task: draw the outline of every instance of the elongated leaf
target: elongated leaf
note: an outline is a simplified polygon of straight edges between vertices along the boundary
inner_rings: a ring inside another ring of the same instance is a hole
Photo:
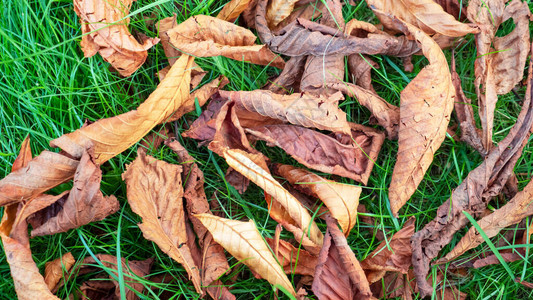
[[[183,265],[193,282],[198,293],[202,293],[202,286],[198,268],[194,263],[187,242],[185,227],[185,220],[182,201],[183,193],[181,182],[182,166],[169,164],[146,155],[143,150],[139,150],[137,159],[127,166],[126,172],[121,176],[127,185],[128,202],[134,212],[142,217],[143,221],[139,226],[145,238],[156,243],[162,251],[166,253],[173,259]]]
[[[350,232],[357,220],[357,209],[359,202],[359,196],[361,192],[361,187],[340,183],[325,179],[307,170],[297,168],[287,165],[280,165],[276,167],[276,171],[285,178],[299,190],[307,194],[313,195],[321,200],[327,207],[335,219],[337,219],[345,235],[348,236]]]
[[[389,190],[389,198],[393,215],[398,216],[398,211],[406,203],[416,190],[424,175],[433,160],[433,156],[444,140],[454,103],[455,90],[451,80],[451,76],[445,56],[439,46],[427,35],[413,26],[402,22],[406,33],[412,34],[420,45],[424,54],[429,61],[429,65],[423,68],[417,76],[406,87],[401,93],[399,132],[399,146],[397,160],[395,165]]]
[[[146,101],[135,110],[110,118],[100,120],[50,142],[52,146],[59,147],[74,157],[81,157],[83,150],[92,143],[95,151],[95,163],[101,164],[133,145],[158,124],[166,120],[189,99],[189,91],[191,67],[193,62],[193,58],[184,54],[174,64],[168,74]]]
[[[387,14],[391,14],[408,23],[422,29],[425,33],[430,34],[439,33],[443,35],[455,37],[463,36],[469,33],[474,33],[479,32],[477,28],[459,22],[451,15],[445,12],[442,7],[433,0],[365,0],[372,9],[376,9]],[[387,16],[383,17],[381,13],[376,14],[385,27],[402,31],[396,22],[391,22]]]
[[[167,32],[171,42],[176,48],[187,54],[200,57],[223,56],[240,61],[248,61],[252,63],[264,65],[271,65],[276,67],[283,68],[284,64],[283,60],[263,45],[259,45],[255,44],[256,36],[249,30],[244,28],[223,20],[208,16],[202,15],[196,15],[186,20]]]
[[[279,285],[295,296],[295,291],[283,270],[272,254],[252,221],[246,222],[239,221],[222,218],[209,214],[200,214],[196,216],[212,234],[214,239],[238,260],[245,264],[252,270],[260,275],[273,285]]]
[[[322,244],[323,236],[316,224],[303,206],[268,173],[264,169],[260,167],[249,158],[241,152],[233,150],[226,150],[223,154],[229,166],[235,169],[260,187],[285,209],[290,216],[309,238],[313,242],[318,245]]]
[[[81,46],[84,53],[85,57],[90,57],[99,52],[102,57],[107,61],[123,76],[129,76],[133,73],[143,64],[147,57],[147,50],[157,43],[160,40],[156,38],[148,38],[141,44],[132,36],[127,27],[129,22],[129,18],[122,20],[129,12],[131,5],[134,0],[74,0],[74,9],[80,19],[82,31],[82,37]]]

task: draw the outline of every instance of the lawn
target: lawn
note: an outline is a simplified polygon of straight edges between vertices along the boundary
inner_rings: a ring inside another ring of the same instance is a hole
[[[86,120],[92,121],[117,115],[135,109],[158,85],[157,71],[169,64],[160,44],[150,49],[146,63],[130,77],[124,78],[109,70],[109,65],[98,55],[85,59],[79,45],[81,38],[80,25],[71,1],[57,0],[14,1],[4,0],[0,8],[0,179],[8,175],[23,140],[29,133],[34,156],[49,147],[51,140],[81,127]],[[104,173],[101,188],[105,195],[115,195],[122,205],[119,211],[105,219],[62,234],[31,239],[31,249],[40,271],[44,270],[45,263],[70,251],[79,260],[90,254],[105,253],[137,261],[155,257],[152,274],[166,274],[177,279],[168,284],[157,284],[158,289],[146,294],[145,299],[155,299],[163,291],[174,293],[177,299],[197,299],[197,295],[183,268],[160,250],[155,244],[145,239],[138,227],[141,218],[131,211],[126,198],[126,186],[121,177],[126,165],[136,157],[137,144],[101,166]],[[447,200],[468,173],[482,162],[482,157],[472,148],[448,135],[418,189],[397,218],[393,218],[388,203],[388,190],[398,146],[397,141],[386,140],[367,185],[363,187],[360,203],[366,206],[368,216],[375,217],[377,226],[359,221],[347,239],[359,261],[368,256],[380,242],[376,237],[381,232],[388,236],[400,229],[411,216],[415,216],[417,230],[433,219],[440,204]],[[269,217],[262,190],[253,184],[242,196],[224,180],[227,165],[223,159],[191,139],[179,138],[205,174],[207,198],[219,202],[227,219],[253,219],[262,235],[272,238],[277,223]],[[478,269],[470,269],[464,278],[450,277],[448,282],[454,284],[471,299],[533,299],[533,291],[516,283],[501,265],[493,265]],[[206,1],[138,0],[132,6],[130,29],[156,38],[158,34],[153,23],[176,12],[179,23],[196,14],[216,15],[227,1]],[[230,81],[226,90],[258,90],[279,73],[278,69],[241,62],[221,57],[195,59],[207,73],[204,83],[224,74]],[[409,73],[403,71],[401,60],[393,57],[374,56],[380,67],[373,72],[373,83],[379,95],[398,106],[400,92],[428,61],[422,56],[413,57],[414,71]],[[239,299],[275,299],[270,283],[255,278],[247,267],[230,258],[230,265],[236,265],[222,280],[230,284],[232,293]],[[493,140],[497,142],[504,138],[516,120],[526,90],[523,85],[514,92],[500,97],[496,108]],[[472,34],[454,52],[465,95],[475,102],[474,79],[475,42]],[[529,182],[533,172],[533,144],[531,138],[515,168],[520,190]],[[348,98],[340,104],[350,121],[369,126],[369,112],[354,99]],[[3,253],[0,260],[0,298],[10,299],[16,298],[8,264]],[[376,19],[363,1],[355,6],[345,5],[342,11],[347,21],[353,18],[376,23]],[[509,263],[514,276],[533,283],[533,267],[530,260]],[[274,161],[295,165],[299,164],[278,148],[267,147],[263,142],[256,147]],[[148,153],[164,161],[177,163],[177,156],[166,147],[149,147]],[[199,114],[196,110],[175,123],[173,127],[178,137]],[[85,277],[81,276],[62,287],[57,294],[62,299],[75,292]],[[63,184],[50,191],[57,194],[71,188],[72,184]],[[458,235],[441,253],[447,253],[459,240],[462,235]],[[498,36],[511,31],[512,22],[504,25]],[[497,208],[506,202],[492,201],[490,208]],[[360,185],[352,180],[333,177],[347,183]],[[281,236],[289,240],[293,236],[285,231]],[[453,52],[446,49],[445,53],[449,62]],[[325,231],[325,222],[318,221],[320,228]],[[484,243],[477,251],[489,249]],[[155,285],[145,279],[145,287]]]

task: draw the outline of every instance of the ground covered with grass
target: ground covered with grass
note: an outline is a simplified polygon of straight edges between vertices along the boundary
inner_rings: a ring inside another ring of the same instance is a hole
[[[150,49],[146,63],[131,77],[123,78],[108,69],[109,65],[98,55],[85,59],[79,45],[81,38],[80,25],[70,0],[24,0],[3,3],[0,8],[0,127],[0,178],[5,177],[10,171],[23,139],[29,134],[34,155],[51,148],[48,141],[81,127],[86,120],[92,121],[117,115],[135,109],[159,84],[156,72],[169,64],[160,44]],[[181,266],[166,255],[153,243],[145,239],[137,226],[141,219],[131,211],[126,199],[126,186],[120,178],[127,164],[133,161],[138,144],[102,165],[103,177],[101,188],[104,194],[117,196],[121,204],[121,210],[102,221],[90,224],[66,233],[31,239],[31,249],[38,266],[42,271],[46,262],[70,252],[79,260],[92,253],[105,253],[133,260],[156,259],[151,274],[166,274],[177,279],[169,284],[157,284],[159,290],[147,294],[146,299],[157,299],[158,293],[164,290],[177,294],[175,299],[194,299],[198,297]],[[365,205],[370,216],[376,219],[376,226],[359,221],[347,239],[359,260],[369,255],[380,242],[376,237],[381,232],[388,236],[400,229],[411,216],[415,216],[417,230],[434,218],[438,206],[444,202],[472,169],[482,163],[482,157],[474,150],[448,135],[418,189],[397,218],[391,216],[387,195],[398,145],[396,141],[385,141],[367,186],[363,186],[360,203]],[[179,138],[205,174],[207,197],[220,203],[225,217],[235,219],[253,219],[262,235],[272,237],[277,223],[269,217],[262,190],[252,184],[242,196],[223,179],[227,166],[223,159],[191,139]],[[207,1],[137,0],[131,10],[130,29],[157,38],[158,33],[153,23],[176,12],[178,23],[196,14],[216,15],[227,1]],[[501,264],[478,269],[470,269],[464,278],[453,278],[452,282],[472,299],[533,299],[533,291],[515,283]],[[221,57],[195,59],[197,63],[208,72],[205,83],[222,74],[230,80],[227,90],[258,90],[280,72],[277,68],[258,66]],[[380,67],[373,72],[373,83],[379,95],[393,104],[398,104],[400,92],[427,62],[423,56],[413,58],[414,72],[405,74],[400,59],[384,56],[374,56]],[[222,278],[232,285],[232,292],[238,299],[275,298],[268,281],[255,279],[248,269],[231,257],[232,273]],[[495,115],[494,142],[501,141],[515,123],[526,88],[521,87],[514,93],[499,97]],[[473,69],[476,56],[474,37],[470,34],[455,52],[457,70],[461,77],[466,95],[475,101]],[[520,189],[530,180],[533,172],[533,143],[529,142],[515,167]],[[369,126],[369,112],[353,99],[348,98],[340,104],[350,121]],[[0,293],[4,299],[17,298],[4,253],[0,257]],[[343,9],[346,21],[355,18],[374,23],[378,22],[364,2],[353,6],[346,4]],[[533,283],[533,269],[531,255],[524,260],[508,264],[514,276]],[[299,165],[279,148],[270,148],[259,142],[258,149],[276,162]],[[176,164],[177,156],[166,147],[152,148],[147,152],[159,159]],[[173,128],[179,136],[200,113],[196,110],[174,124]],[[62,287],[57,294],[62,299],[75,291],[84,278],[81,276]],[[51,191],[57,193],[71,188],[71,184],[62,184]],[[447,252],[460,240],[457,236],[443,251]],[[499,30],[504,34],[512,29],[510,23]],[[505,202],[492,201],[491,208],[497,208]],[[346,183],[359,184],[351,180],[334,177]],[[318,220],[319,226],[325,231],[325,222]],[[476,249],[484,252],[488,248],[483,245]],[[452,51],[444,51],[450,61]],[[281,237],[293,238],[286,231]],[[145,280],[144,284],[149,287],[155,284]],[[330,179],[329,174],[320,174]]]

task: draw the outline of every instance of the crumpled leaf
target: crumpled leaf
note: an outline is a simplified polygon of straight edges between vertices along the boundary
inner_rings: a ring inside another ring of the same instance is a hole
[[[217,18],[230,22],[234,22],[237,18],[249,5],[252,0],[231,0],[231,1],[224,5],[224,6],[220,12],[218,13]]]
[[[277,78],[275,79],[268,85],[268,89],[273,92],[279,94],[288,94],[291,90],[298,93],[300,90],[300,83],[304,68],[306,60],[306,56],[294,56],[289,59],[286,63],[284,68]]]
[[[353,185],[340,183],[326,179],[304,169],[301,169],[287,165],[276,165],[276,172],[289,181],[297,189],[305,193],[319,198],[327,207],[334,218],[338,220],[340,226],[347,237],[356,223],[357,219],[357,209],[359,202],[359,196],[361,192],[361,187]]]
[[[170,38],[168,35],[168,31],[173,28],[177,26],[176,15],[177,14],[173,14],[173,16],[165,18],[159,21],[156,26],[159,32],[160,40],[166,56],[171,67],[181,55],[181,52],[175,48],[170,43]],[[163,80],[166,75],[169,69],[161,76],[161,69],[159,76],[160,80]]]
[[[266,240],[270,247],[276,254],[276,245],[277,247],[277,256],[278,260],[281,264],[286,274],[294,274],[314,276],[314,272],[317,262],[317,257],[311,254],[303,249],[297,248],[288,242],[284,240],[279,239],[276,244],[276,239],[266,238]]]
[[[358,86],[364,89],[375,93],[372,83],[371,73],[372,69],[376,69],[380,66],[369,57],[365,55],[357,54],[353,54],[348,56],[349,77],[352,82]]]
[[[252,220],[245,222],[222,218],[209,214],[200,214],[196,216],[211,233],[216,241],[238,260],[246,265],[253,271],[257,273],[268,281],[273,285],[279,285],[293,295],[296,294],[292,285],[285,274],[283,270],[274,257],[264,241]]]
[[[189,98],[190,75],[193,58],[183,54],[172,67],[168,74],[146,101],[141,104],[137,109],[114,117],[100,120],[68,134],[62,136],[50,142],[51,146],[59,147],[69,154],[74,157],[81,157],[82,152],[89,144],[94,144],[95,158],[95,163],[101,164],[130,147],[143,137],[154,127],[168,118],[185,103]]]
[[[183,194],[183,188],[181,182],[182,167],[164,162],[147,155],[143,150],[139,150],[137,158],[128,166],[122,176],[127,185],[127,195],[130,206],[135,213],[142,217],[143,222],[138,225],[145,238],[157,244],[161,250],[183,266],[191,278],[197,292],[202,294],[202,285],[198,267],[194,264],[187,241],[182,198]]]
[[[504,228],[518,223],[523,219],[533,214],[533,180],[527,186],[506,204],[492,213],[477,222],[485,234],[490,238],[495,236]],[[467,251],[476,247],[485,241],[484,240],[475,227],[471,227],[464,237],[459,242],[446,256],[438,260],[437,263],[446,263],[458,257]]]
[[[278,25],[279,23],[290,15],[294,9],[294,7],[298,0],[271,0],[267,8],[266,15],[267,22],[270,28]]]
[[[415,27],[407,23],[398,25],[417,40],[429,62],[428,66],[424,67],[419,73],[405,88],[401,93],[399,132],[399,145],[397,159],[389,188],[389,199],[393,215],[397,216],[400,209],[413,195],[433,160],[433,156],[444,140],[454,103],[455,91],[446,59],[441,49],[430,37]],[[398,24],[402,21],[396,20]]]
[[[74,9],[80,20],[82,31],[82,36],[81,47],[84,53],[85,57],[90,57],[99,52],[103,59],[108,62],[123,76],[129,76],[137,70],[145,61],[147,57],[147,50],[157,43],[160,40],[156,38],[147,38],[141,44],[132,36],[127,27],[130,18],[122,19],[129,14],[130,6],[134,0],[74,0]]]
[[[353,53],[372,54],[382,54],[396,56],[408,56],[415,53],[419,50],[418,46],[415,42],[407,40],[405,37],[397,37],[381,34],[370,35],[366,38],[360,38],[343,34],[338,29],[303,19],[298,19],[294,22],[279,30],[277,35],[273,34],[269,28],[265,16],[266,14],[267,0],[259,0],[257,6],[255,25],[261,40],[271,50],[277,53],[290,56],[312,55],[317,56],[326,56],[338,54],[348,55]]]
[[[220,91],[220,95],[225,98],[235,102],[235,108],[239,117],[239,121],[243,124],[244,111],[258,114],[262,116],[301,126],[314,128],[349,134],[351,128],[346,120],[346,114],[338,108],[338,101],[343,99],[342,95],[338,93],[329,97],[322,96],[318,97],[305,93],[295,93],[291,95],[279,95],[269,91],[259,90],[253,91]],[[255,114],[248,118],[259,119]]]
[[[373,283],[381,279],[387,271],[394,272],[398,272],[403,274],[407,274],[411,265],[411,257],[412,253],[410,245],[410,239],[415,230],[415,218],[411,217],[404,225],[403,228],[394,234],[391,239],[381,242],[377,248],[361,262],[361,267],[365,270],[369,282]]]
[[[314,244],[321,245],[322,243],[323,235],[305,208],[267,172],[263,168],[259,166],[246,155],[243,152],[230,149],[223,152],[223,154],[229,166],[235,169],[260,187],[285,209],[288,214],[305,233]]]
[[[39,236],[50,235],[67,231],[93,222],[102,220],[109,215],[115,213],[120,207],[119,203],[115,196],[104,196],[100,190],[100,184],[102,176],[102,172],[99,166],[95,162],[94,155],[91,147],[82,155],[74,176],[73,188],[67,193],[62,194],[62,198],[54,197],[58,201],[65,199],[58,205],[49,206],[38,212],[33,215],[31,222],[33,229],[31,233],[32,237]]]
[[[363,270],[353,252],[350,248],[343,233],[338,229],[337,224],[334,218],[328,215],[326,219],[328,226],[324,241],[323,247],[318,258],[318,263],[315,272],[312,287],[313,293],[320,299],[341,299],[345,300],[352,299],[370,299],[372,295],[369,285]]]
[[[109,275],[109,278],[113,284],[113,285],[103,285],[111,290],[107,292],[111,294],[114,285],[114,299],[123,299],[122,296],[127,300],[134,300],[139,299],[134,290],[141,294],[145,286],[134,277],[137,276],[143,278],[149,274],[154,259],[150,258],[142,261],[131,260],[127,261],[123,256],[121,259],[121,264],[125,285],[126,283],[126,295],[121,295],[120,293],[119,282],[116,281],[113,276]],[[91,255],[85,258],[79,268],[79,273],[90,273],[104,267],[111,270],[115,277],[118,277],[117,268],[118,259],[114,256],[106,254],[96,254],[97,261]],[[92,283],[90,280],[89,285]],[[98,286],[101,288],[104,286]]]
[[[523,149],[529,138],[533,123],[533,105],[531,100],[532,96],[532,69],[530,64],[528,80],[528,86],[522,109],[515,124],[505,138],[489,152],[483,163],[468,174],[467,178],[453,191],[451,198],[445,202],[438,208],[436,218],[429,223],[421,230],[415,233],[411,240],[413,251],[413,264],[418,285],[422,295],[430,295],[434,289],[424,280],[429,271],[429,262],[436,257],[441,249],[450,242],[457,231],[470,223],[462,211],[466,211],[475,218],[479,217],[484,211],[488,202],[500,193],[513,172],[514,166],[521,155]]]
[[[264,45],[259,45],[255,44],[256,36],[249,30],[226,21],[212,17],[203,15],[195,15],[186,20],[167,32],[171,42],[175,47],[184,53],[199,57],[223,56],[240,61],[248,61],[252,63],[264,65],[271,65],[280,68],[284,68],[284,61],[280,57],[273,53]]]
[[[245,130],[256,138],[267,141],[270,145],[274,145],[283,149],[300,163],[310,168],[327,173],[334,174],[353,179],[366,184],[384,139],[384,135],[375,129],[351,123],[352,131],[351,136],[345,135],[339,135],[335,138],[312,130],[292,125],[269,125]]]
[[[468,16],[470,20],[480,25],[482,31],[476,36],[477,58],[475,62],[475,85],[478,98],[479,112],[482,128],[482,140],[484,148],[488,151],[492,148],[492,133],[494,114],[498,95],[507,93],[522,79],[526,61],[529,51],[529,17],[530,13],[527,3],[515,0],[506,6],[502,0],[486,1],[473,0],[469,2],[468,11]],[[503,37],[495,37],[496,32],[501,24],[511,18],[515,21],[516,27],[512,32]]]
[[[366,0],[369,6],[373,9],[383,25],[387,28],[399,31],[403,31],[398,23],[392,22],[387,16],[383,16],[383,13],[387,14],[391,14],[400,19],[419,28],[427,34],[431,35],[437,33],[448,36],[455,37],[463,36],[469,33],[478,33],[478,28],[459,22],[451,15],[445,12],[442,7],[433,0]]]
[[[214,242],[212,235],[207,230],[197,219],[193,217],[195,214],[206,213],[211,213],[211,212],[204,189],[204,177],[203,173],[184,147],[175,139],[171,139],[166,143],[178,156],[183,168],[182,177],[184,184],[184,196],[188,217],[192,224],[199,241],[199,245],[202,249],[203,256],[200,267],[203,285],[209,285],[215,280],[225,273],[230,268],[223,250],[221,246]]]
[[[71,252],[67,252],[61,257],[49,262],[45,263],[45,272],[44,279],[47,286],[50,291],[53,291],[57,285],[64,276],[64,275],[68,273],[76,261]]]
[[[445,12],[451,15],[457,20],[461,20],[466,18],[466,12],[465,14],[466,9],[462,8],[463,1],[462,0],[460,4],[457,0],[435,0],[433,1],[440,5]]]

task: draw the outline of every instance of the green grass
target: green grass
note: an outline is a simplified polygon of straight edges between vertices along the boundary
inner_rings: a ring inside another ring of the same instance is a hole
[[[146,63],[132,77],[122,78],[108,70],[108,64],[98,55],[91,58],[84,58],[79,45],[81,30],[71,1],[34,0],[4,1],[0,7],[0,125],[0,178],[8,175],[23,138],[30,133],[34,154],[50,148],[49,141],[80,127],[86,119],[92,121],[117,115],[136,108],[158,86],[156,72],[168,64],[160,44],[151,49]],[[138,260],[155,257],[152,274],[165,274],[176,279],[171,284],[158,284],[159,289],[143,297],[152,300],[162,291],[168,291],[186,299],[198,298],[182,267],[158,249],[156,245],[144,239],[137,225],[141,219],[130,210],[126,199],[126,187],[120,177],[126,165],[136,157],[136,145],[102,165],[102,191],[107,195],[115,194],[122,206],[121,210],[105,219],[62,234],[31,239],[31,249],[38,266],[43,272],[45,263],[70,251],[79,260],[91,254],[103,253]],[[474,150],[462,143],[446,138],[426,176],[398,219],[391,217],[387,195],[397,149],[397,142],[385,141],[368,185],[362,188],[361,202],[378,221],[378,228],[359,222],[347,240],[357,256],[361,261],[378,246],[376,234],[380,231],[390,234],[400,229],[410,216],[417,216],[417,230],[434,218],[438,206],[445,201],[471,170],[480,164],[482,159]],[[207,197],[222,204],[226,217],[236,219],[254,219],[263,236],[273,237],[276,223],[269,218],[262,191],[252,184],[246,194],[240,195],[223,180],[227,166],[223,159],[201,147],[193,140],[180,138],[180,142],[187,148],[205,174]],[[533,297],[533,292],[515,283],[503,266],[497,265],[478,269],[470,269],[466,278],[457,278],[447,274],[447,279],[472,299],[525,299]],[[130,29],[155,37],[158,31],[145,23],[146,18],[156,21],[177,12],[179,23],[192,15],[201,14],[216,15],[221,8],[219,1],[159,1],[157,7],[151,0],[139,0],[133,4]],[[197,63],[209,72],[205,82],[223,74],[232,82],[225,88],[232,90],[252,90],[260,88],[279,72],[276,68],[253,65],[220,57],[195,59]],[[374,84],[379,94],[392,103],[399,104],[399,93],[427,62],[424,57],[414,57],[414,73],[403,73],[401,61],[396,57],[372,57],[381,66],[373,75]],[[239,264],[223,280],[232,285],[232,292],[240,299],[264,298],[273,299],[274,295],[268,282],[254,278],[246,267]],[[465,43],[456,50],[457,71],[461,76],[466,95],[475,101],[473,66],[476,55],[473,36],[468,36]],[[511,93],[500,97],[495,114],[494,141],[500,141],[513,125],[520,109],[519,99]],[[515,168],[521,189],[533,174],[533,146],[529,142]],[[0,257],[0,293],[5,300],[15,298],[14,285],[3,253]],[[368,125],[369,112],[349,97],[342,106],[351,121]],[[511,273],[533,283],[533,269],[530,258],[508,264]],[[344,15],[372,22],[377,21],[365,5],[354,6],[344,5]],[[260,142],[258,149],[277,162],[296,164],[278,148],[269,148]],[[75,291],[87,276],[82,276],[59,289],[58,296],[64,298]],[[176,164],[176,156],[166,148],[148,149],[157,158]],[[176,123],[180,134],[196,116],[193,112]],[[458,234],[442,252],[447,253],[461,239]],[[64,184],[51,191],[57,193],[70,188],[72,184]],[[525,87],[518,88],[519,97],[524,97]],[[156,284],[142,280],[148,289]],[[230,278],[236,273],[239,279],[233,283]],[[492,206],[496,208],[504,204],[496,201]],[[489,250],[483,244],[476,251]],[[230,265],[238,264],[234,258],[230,258]],[[281,237],[289,239],[290,235],[284,232]],[[319,220],[319,226],[325,230],[325,224]],[[501,235],[492,239],[496,245]],[[347,183],[358,184],[350,180],[341,179]],[[147,5],[153,5],[148,10],[141,10]],[[501,29],[508,32],[510,24]],[[445,51],[449,60],[451,51]],[[118,276],[127,282],[129,278]],[[506,230],[517,231],[518,227]]]

